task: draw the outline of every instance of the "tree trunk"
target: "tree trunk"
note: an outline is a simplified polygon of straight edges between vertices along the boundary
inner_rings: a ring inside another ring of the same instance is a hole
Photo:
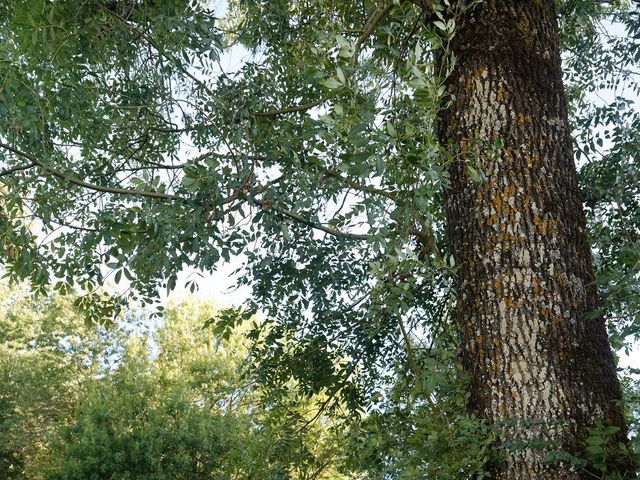
[[[448,86],[456,101],[442,113],[439,135],[451,154],[451,183],[446,204],[450,244],[458,265],[457,290],[462,362],[470,377],[471,409],[489,421],[503,424],[503,439],[524,443],[509,452],[506,461],[493,467],[495,479],[592,479],[593,466],[579,467],[542,461],[548,452],[559,449],[581,454],[588,427],[601,418],[604,425],[621,426],[614,443],[627,438],[620,401],[621,392],[603,318],[589,315],[598,305],[594,273],[572,153],[558,42],[554,0],[485,0],[460,18],[451,46],[457,64]],[[633,478],[631,463],[619,456],[607,467]],[[466,163],[475,161],[487,177],[481,183],[472,180]],[[542,447],[538,441],[556,443]]]

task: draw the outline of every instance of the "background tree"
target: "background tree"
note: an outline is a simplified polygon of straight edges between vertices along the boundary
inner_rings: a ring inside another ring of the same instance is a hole
[[[32,469],[32,465],[39,456],[47,454],[59,428],[72,418],[76,401],[82,390],[84,384],[104,368],[103,361],[109,358],[109,353],[112,349],[111,339],[106,330],[86,325],[84,317],[73,305],[71,298],[33,299],[26,288],[8,288],[5,283],[0,283],[0,477],[8,479],[40,478],[38,472]]]
[[[95,326],[86,326],[83,317],[70,306],[70,299],[55,298],[39,303],[26,297],[26,291],[9,290],[4,285],[0,321],[3,355],[0,361],[0,455],[3,478],[24,480],[47,479],[151,479],[204,478],[263,479],[352,478],[342,474],[344,429],[336,422],[326,418],[304,429],[322,398],[310,398],[300,393],[296,382],[289,382],[287,392],[275,399],[242,375],[247,354],[246,339],[239,333],[227,332],[224,339],[201,327],[216,310],[212,305],[193,301],[169,307],[159,328],[143,328],[141,321],[150,322],[143,312],[130,311],[127,319],[109,332]]]
[[[454,289],[451,275],[458,261],[462,282],[474,270],[461,244],[469,230],[457,230],[451,215],[471,191],[486,192],[501,176],[490,158],[505,159],[515,137],[508,131],[504,139],[480,128],[487,118],[499,119],[506,95],[498,95],[488,110],[455,130],[455,106],[468,106],[485,77],[471,78],[475,58],[463,44],[478,47],[487,33],[474,30],[492,12],[502,19],[506,14],[496,2],[359,2],[233,1],[226,21],[217,23],[212,12],[199,2],[55,2],[24,0],[2,4],[0,66],[4,86],[0,96],[4,184],[2,244],[9,274],[66,291],[76,282],[89,293],[109,275],[129,281],[133,295],[151,302],[159,285],[171,289],[184,265],[209,270],[243,252],[246,273],[238,282],[252,285],[248,314],[260,307],[273,324],[265,335],[251,332],[264,367],[261,379],[277,387],[295,377],[310,395],[328,391],[328,405],[346,401],[352,410],[369,407],[387,386],[380,376],[399,353],[417,376],[422,367],[412,355],[412,342],[431,339],[449,330]],[[572,55],[566,62],[574,117],[580,127],[613,125],[605,153],[591,155],[590,134],[578,134],[579,144],[596,161],[599,181],[611,176],[611,165],[627,165],[623,178],[636,178],[634,116],[618,121],[626,101],[595,110],[582,92],[590,89],[636,87],[632,66],[637,62],[637,5],[625,2],[560,2],[561,47]],[[505,53],[517,52],[510,45],[536,46],[554,82],[533,100],[553,95],[559,117],[530,115],[532,129],[564,127],[563,136],[548,136],[562,143],[562,176],[571,177],[555,28],[554,2],[518,2],[517,20],[490,26]],[[604,304],[609,313],[635,312],[637,281],[637,218],[633,194],[627,211],[609,227],[629,248],[596,245],[600,264],[613,267],[607,290],[625,292]],[[585,409],[580,428],[563,430],[568,448],[581,451],[597,404],[618,396],[614,387]],[[549,446],[529,455],[521,447],[513,456],[521,472],[535,458],[534,475],[547,475],[553,468],[541,463]],[[480,332],[481,340],[463,330],[460,335],[466,352],[475,352],[472,342],[495,351],[492,330]],[[471,366],[472,405],[482,405],[492,395],[473,374],[480,362]],[[235,70],[223,71],[217,61],[234,45],[244,60]],[[618,202],[592,191],[591,212],[596,219]],[[444,196],[450,197],[449,223],[455,258],[450,254],[444,228]],[[88,297],[83,305],[96,318],[112,305]],[[581,322],[592,303],[579,301],[568,318]],[[598,31],[604,20],[614,21],[623,39]],[[570,210],[556,219],[555,203],[549,200],[541,217],[564,221]],[[573,212],[580,218],[574,179],[568,184]],[[510,193],[502,192],[499,201],[518,211]],[[637,315],[618,324],[623,331],[632,332]],[[459,313],[478,313],[461,296]],[[586,265],[577,276],[583,285],[592,281]],[[449,142],[469,142],[463,156]],[[560,466],[567,478],[588,475]],[[579,232],[579,218],[560,238]],[[608,69],[614,51],[622,70]],[[620,423],[619,411],[611,411],[606,422]],[[508,98],[526,98],[531,91],[523,88]],[[560,257],[570,262],[570,240]],[[585,247],[574,248],[588,265]],[[440,139],[437,128],[440,113],[444,119]],[[494,44],[478,50],[486,58]],[[482,406],[476,410],[494,420]],[[555,363],[566,372],[564,360]]]

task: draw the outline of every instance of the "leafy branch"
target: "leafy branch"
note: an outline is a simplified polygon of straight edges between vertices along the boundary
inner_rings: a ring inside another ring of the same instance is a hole
[[[124,195],[131,195],[158,199],[173,200],[185,200],[184,198],[174,195],[161,192],[151,191],[145,191],[100,185],[84,181],[73,175],[66,174],[52,167],[36,157],[20,150],[10,145],[0,142],[0,147],[28,160],[32,163],[24,169],[36,166],[58,178],[66,182],[91,190],[100,192]]]

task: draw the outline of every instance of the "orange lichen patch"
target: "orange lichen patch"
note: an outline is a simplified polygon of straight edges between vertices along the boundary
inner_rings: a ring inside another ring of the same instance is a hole
[[[523,14],[517,24],[517,28],[520,34],[523,39],[527,44],[531,44],[534,38],[534,34],[531,23],[528,16],[525,14]]]
[[[517,153],[517,152],[518,151],[511,147],[506,147],[504,150],[504,154],[506,159],[511,161]]]
[[[491,205],[495,208],[495,210],[499,212],[503,211],[504,207],[504,203],[502,199],[499,195],[497,195],[490,198]]]
[[[543,235],[556,232],[557,228],[555,220],[546,216],[543,219],[537,216],[533,216],[533,222],[536,228],[537,232]]]
[[[554,325],[558,325],[562,323],[563,323],[564,320],[562,316],[558,315],[554,315],[552,319],[552,324]]]
[[[543,225],[543,219],[536,215],[534,215],[532,219],[533,222],[536,228],[536,232],[537,231],[541,233],[545,233],[542,231],[544,230]]]
[[[549,317],[551,312],[548,308],[544,307],[543,306],[540,310],[540,315],[543,317]]]
[[[529,124],[533,123],[532,118],[530,115],[529,115],[521,113],[517,114],[516,123],[521,126],[527,123]]]
[[[524,158],[527,166],[527,168],[531,168],[533,165],[534,161],[533,157],[528,156]]]
[[[551,218],[548,218],[547,221],[547,228],[549,233],[553,233],[557,232],[557,224],[555,220]]]
[[[486,76],[488,70],[484,65],[475,70],[466,78],[465,83],[465,90],[468,94],[472,90],[475,81],[478,79]]]
[[[510,184],[510,185],[505,186],[503,191],[506,198],[508,198],[516,194],[516,188],[515,186]]]

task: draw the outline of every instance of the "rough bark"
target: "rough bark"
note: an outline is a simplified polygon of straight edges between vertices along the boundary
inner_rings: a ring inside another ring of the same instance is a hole
[[[456,69],[448,84],[456,101],[442,113],[439,135],[449,150],[451,184],[446,203],[450,244],[458,265],[457,289],[458,295],[457,313],[461,335],[461,357],[471,381],[471,409],[489,421],[502,423],[504,438],[525,443],[509,453],[506,462],[494,467],[496,479],[594,479],[588,468],[574,468],[565,464],[547,464],[542,459],[552,448],[579,452],[587,430],[598,419],[621,428],[617,440],[627,438],[620,403],[620,388],[603,318],[587,315],[598,306],[593,267],[572,154],[553,0],[486,0],[460,17],[451,49],[456,58]],[[487,179],[477,184],[468,175],[467,162],[476,158]],[[628,478],[633,477],[628,460],[613,459],[610,466]],[[535,446],[537,441],[554,442],[557,448]]]

